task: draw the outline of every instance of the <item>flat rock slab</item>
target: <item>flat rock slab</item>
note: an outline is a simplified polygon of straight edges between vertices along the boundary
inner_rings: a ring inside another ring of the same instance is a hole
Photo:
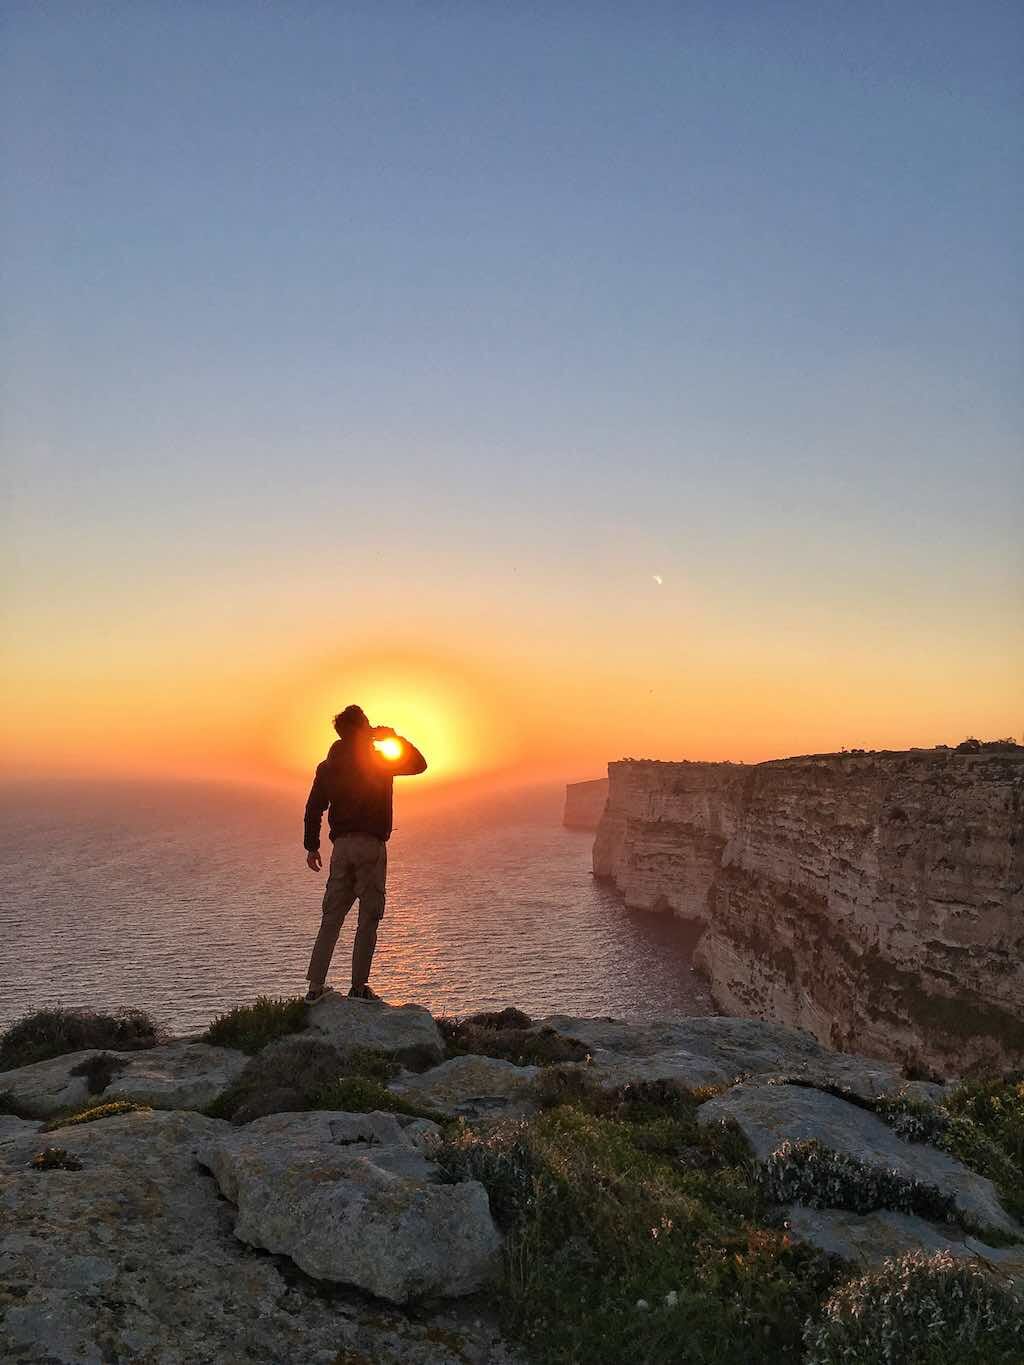
[[[824,1147],[909,1178],[931,1183],[953,1198],[959,1211],[974,1222],[1024,1238],[1024,1232],[1002,1207],[992,1182],[972,1171],[952,1157],[928,1145],[907,1143],[871,1112],[828,1093],[804,1086],[743,1083],[699,1107],[697,1114],[699,1122],[714,1123],[730,1118],[735,1120],[762,1161],[787,1141],[816,1140]]]
[[[274,1259],[247,1249],[233,1234],[234,1211],[196,1160],[196,1152],[230,1127],[195,1113],[149,1111],[91,1123],[60,1134],[60,1143],[81,1160],[81,1170],[40,1172],[28,1168],[33,1153],[56,1141],[56,1135],[25,1133],[0,1147],[0,1360],[67,1365],[108,1365],[115,1360],[157,1365],[275,1365],[296,1360],[315,1365],[381,1361],[393,1365],[511,1365],[512,1356],[488,1327],[448,1310],[414,1322],[396,1310],[339,1294],[328,1301],[297,1276],[285,1278]]]
[[[0,1114],[0,1148],[13,1143],[21,1139],[31,1139],[39,1130],[42,1125],[38,1122]]]
[[[791,1236],[796,1240],[809,1243],[828,1253],[866,1267],[873,1267],[888,1258],[919,1249],[929,1253],[945,1251],[962,1260],[979,1259],[999,1267],[1003,1272],[1016,1276],[1024,1274],[1024,1245],[1004,1248],[993,1248],[973,1238],[958,1236],[953,1228],[938,1226],[915,1216],[886,1210],[860,1215],[842,1210],[819,1210],[791,1204],[785,1210]]]
[[[277,1114],[219,1135],[202,1149],[199,1160],[211,1170],[224,1195],[238,1208],[234,1234],[244,1243],[288,1256],[310,1276],[357,1287],[399,1305],[422,1297],[454,1297],[474,1292],[485,1285],[498,1269],[502,1239],[492,1220],[486,1190],[475,1180],[452,1185],[437,1183],[437,1168],[421,1151],[425,1135],[435,1130],[435,1125],[388,1114],[357,1115],[325,1112],[309,1114]]]
[[[344,1052],[356,1048],[374,1049],[390,1057],[417,1073],[444,1061],[446,1049],[436,1023],[428,1010],[416,1005],[391,1006],[381,1001],[363,1000],[331,993],[307,1011],[308,1034],[325,1039]]]
[[[452,1115],[470,1118],[527,1113],[536,1108],[531,1096],[532,1084],[540,1069],[534,1066],[518,1066],[504,1060],[471,1054],[453,1058],[417,1076],[401,1076],[388,1085],[390,1090],[414,1103]]]
[[[888,1063],[831,1051],[801,1031],[759,1020],[711,1016],[636,1023],[613,1019],[553,1015],[538,1022],[538,1027],[548,1026],[587,1045],[591,1053],[589,1072],[597,1083],[606,1088],[643,1081],[668,1081],[685,1088],[728,1085],[747,1075],[797,1076],[818,1081],[830,1080],[867,1099],[901,1088],[906,1082],[898,1068]]]
[[[120,1052],[92,1049],[63,1055],[0,1074],[0,1092],[8,1089],[19,1106],[41,1117],[49,1117],[69,1109],[80,1109],[116,1096],[164,1109],[201,1109],[207,1105],[238,1077],[248,1058],[234,1050],[198,1043],[174,1042],[144,1050]],[[114,1058],[117,1070],[106,1090],[96,1093],[90,1090],[87,1076],[71,1074],[76,1068],[101,1055]]]

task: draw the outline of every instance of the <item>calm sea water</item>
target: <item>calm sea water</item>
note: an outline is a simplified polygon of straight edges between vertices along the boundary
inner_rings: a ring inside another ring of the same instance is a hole
[[[324,876],[308,872],[301,849],[301,797],[198,786],[16,785],[0,788],[0,1028],[25,1011],[56,1003],[102,1008],[138,1003],[174,1032],[198,1029],[219,1011],[263,993],[292,995],[300,990],[319,914]],[[715,1012],[705,989],[691,971],[692,931],[668,916],[626,910],[613,892],[594,882],[590,872],[591,835],[560,827],[561,790],[547,789],[433,809],[395,796],[399,819],[389,849],[389,894],[371,984],[390,1002],[414,1001],[448,1014],[514,1004],[534,1015],[554,1011],[634,1017]],[[340,939],[330,979],[347,989],[354,910]]]

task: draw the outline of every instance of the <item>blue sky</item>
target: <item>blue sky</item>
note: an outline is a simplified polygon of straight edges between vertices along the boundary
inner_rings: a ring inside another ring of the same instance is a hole
[[[38,650],[38,621],[73,635],[75,619],[98,630],[155,603],[200,630],[213,602],[243,629],[257,582],[267,629],[284,628],[308,593],[350,594],[356,562],[363,592],[396,603],[411,584],[457,623],[466,576],[510,601],[511,625],[557,631],[559,611],[607,639],[639,579],[656,570],[744,630],[794,629],[808,649],[823,619],[855,631],[929,621],[981,656],[974,686],[1006,689],[1020,660],[1022,494],[1021,185],[1023,13],[1018,4],[472,4],[14,4],[3,9],[3,439],[8,522],[8,616],[16,649]]]

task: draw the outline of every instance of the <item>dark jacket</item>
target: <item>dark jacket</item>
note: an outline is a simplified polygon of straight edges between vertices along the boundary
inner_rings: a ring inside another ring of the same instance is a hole
[[[327,810],[330,841],[345,833],[364,833],[387,841],[393,828],[393,780],[395,776],[414,775],[423,772],[427,765],[421,753],[407,741],[402,740],[403,752],[394,760],[386,759],[374,749],[370,732],[360,731],[334,743],[324,761],[318,765],[305,809],[304,826],[304,846],[307,851],[319,850],[322,813]]]

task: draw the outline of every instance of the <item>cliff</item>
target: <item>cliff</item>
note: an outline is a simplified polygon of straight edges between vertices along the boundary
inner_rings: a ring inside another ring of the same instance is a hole
[[[586,830],[596,830],[600,824],[608,794],[608,778],[601,778],[592,780],[566,784],[566,796],[562,823],[566,828]]]
[[[615,883],[631,907],[666,910],[706,925],[696,952],[720,1009],[801,1027],[829,1046],[848,1047],[943,1074],[964,1074],[983,1068],[1010,1069],[1024,1065],[1024,749],[1005,752],[926,750],[811,756],[758,764],[623,762],[609,764],[609,800],[594,845],[594,874]]]

